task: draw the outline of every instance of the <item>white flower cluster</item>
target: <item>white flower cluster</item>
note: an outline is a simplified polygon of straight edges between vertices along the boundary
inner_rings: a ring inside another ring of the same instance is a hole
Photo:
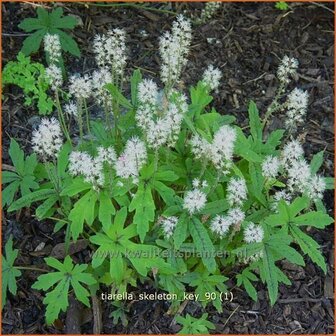
[[[280,160],[276,157],[270,156],[266,156],[262,164],[262,173],[264,177],[269,178],[275,178],[277,175],[279,171],[280,167]]]
[[[201,181],[200,179],[196,178],[194,180],[193,178],[192,184],[193,188],[198,188],[203,189],[208,187],[208,185],[207,181]]]
[[[222,238],[226,235],[229,230],[231,225],[232,225],[231,218],[228,216],[223,216],[217,215],[211,222],[210,227],[211,231],[218,235],[221,239]]]
[[[220,2],[207,2],[205,5],[204,9],[202,11],[199,19],[197,20],[196,21],[200,23],[203,23],[212,18],[219,8],[221,7],[222,3]]]
[[[228,183],[227,188],[227,199],[230,205],[233,206],[240,206],[244,203],[242,202],[247,199],[247,189],[245,180],[242,178],[231,178]]]
[[[105,67],[110,68],[112,73],[122,77],[126,63],[126,34],[123,29],[115,28],[117,29],[109,30],[106,34],[100,35],[96,35],[93,42],[93,47],[95,55],[96,61],[99,67]]]
[[[76,103],[72,101],[69,102],[69,103],[64,106],[64,111],[70,116],[72,116],[76,118],[78,117],[78,107]]]
[[[292,198],[290,193],[285,190],[278,190],[273,196],[274,203],[272,204],[272,208],[275,212],[277,209],[278,204],[282,199],[286,204],[290,204]]]
[[[49,82],[51,86],[52,90],[56,91],[57,89],[61,87],[63,83],[63,79],[62,72],[61,68],[55,65],[56,64],[51,64],[50,66],[46,68],[45,73],[46,78]]]
[[[239,208],[233,208],[228,211],[227,215],[223,216],[217,215],[212,221],[210,225],[210,229],[215,233],[219,235],[220,238],[223,238],[227,233],[232,225],[234,225],[239,229],[241,223],[244,221],[245,217],[245,213]]]
[[[263,258],[264,254],[263,250],[260,251],[255,253],[250,256],[243,259],[243,261],[245,264],[249,264],[259,260]]]
[[[255,223],[250,222],[246,227],[244,230],[244,238],[245,242],[250,243],[261,243],[264,237],[264,232],[263,228],[259,225],[253,224]]]
[[[116,155],[115,151],[113,147],[106,148],[102,147],[98,147],[98,154],[95,158],[86,152],[74,151],[69,155],[69,171],[71,175],[76,176],[83,176],[85,181],[92,184],[96,190],[103,185],[105,180],[104,175],[104,161],[111,166],[116,160]]]
[[[69,91],[70,95],[75,97],[75,98],[79,100],[86,99],[90,97],[92,93],[92,83],[90,78],[89,75],[85,74],[82,76],[78,75],[74,75],[69,78],[70,83],[69,86]]]
[[[277,76],[280,82],[284,84],[288,84],[290,81],[290,77],[296,74],[297,69],[299,64],[297,59],[286,56],[284,56],[278,68],[277,72]]]
[[[192,137],[190,142],[191,146],[191,150],[197,159],[205,159],[213,163],[217,169],[224,169],[222,173],[227,174],[230,167],[231,167],[234,148],[234,144],[236,139],[236,133],[235,129],[227,125],[223,125],[214,135],[214,139],[211,143],[197,135]]]
[[[220,80],[222,77],[222,73],[219,69],[214,67],[213,65],[209,65],[207,69],[204,72],[202,79],[203,83],[211,89],[209,90],[217,90],[220,84]]]
[[[49,63],[50,63],[54,64],[59,62],[61,57],[61,45],[59,35],[55,34],[46,34],[43,39],[44,43],[44,49],[45,51],[48,55],[49,59]]]
[[[313,200],[321,199],[325,190],[326,186],[324,179],[320,176],[312,173],[309,165],[306,161],[304,157],[304,152],[302,146],[297,140],[293,140],[286,144],[282,152],[282,163],[288,179],[287,182],[287,186],[291,194],[296,193],[301,193],[306,195]]]
[[[174,216],[171,216],[164,219],[162,219],[160,223],[162,226],[163,232],[166,239],[167,237],[167,239],[171,237],[178,222],[178,218]]]
[[[105,147],[97,147],[98,154],[95,158],[85,152],[73,151],[69,157],[69,172],[75,176],[80,175],[84,177],[84,180],[92,184],[97,189],[103,185],[105,180],[104,171],[104,163],[111,167],[114,167],[117,176],[124,178],[132,178],[134,183],[138,183],[138,176],[140,170],[146,162],[147,156],[145,145],[139,138],[133,137],[127,141],[124,152],[117,158],[116,152],[113,147],[103,148]]]
[[[159,94],[157,86],[152,80],[148,80],[144,79],[139,85],[138,92],[138,97],[140,104],[136,114],[136,120],[138,125],[143,131],[146,136],[146,139],[150,147],[156,149],[164,145],[174,146],[178,138],[183,117],[187,110],[188,106],[186,102],[186,96],[179,94],[176,92],[172,92],[168,100],[162,95]]]
[[[44,38],[44,49],[48,56],[50,65],[46,69],[45,75],[51,86],[52,90],[56,91],[56,90],[62,86],[63,80],[62,71],[58,64],[61,58],[61,45],[59,35],[55,34],[46,34]]]
[[[308,92],[297,88],[296,88],[288,95],[286,105],[287,110],[286,117],[286,127],[289,129],[296,129],[297,125],[302,123],[307,112],[308,102]]]
[[[92,81],[93,95],[94,97],[97,101],[99,105],[103,106],[106,104],[107,109],[112,107],[112,102],[111,95],[108,91],[104,86],[107,84],[112,83],[112,75],[108,68],[100,68],[100,69],[93,72],[92,77]]]
[[[146,147],[143,141],[142,141],[137,137],[133,137],[127,141],[126,146],[124,151],[118,158],[115,165],[116,173],[118,177],[125,178],[132,178],[133,183],[137,183],[140,169],[143,167],[146,162],[147,158],[147,152]]]
[[[183,208],[187,210],[191,215],[199,211],[205,206],[206,202],[206,194],[198,188],[194,188],[193,190],[188,191],[185,195],[183,204]]]
[[[191,32],[191,25],[190,20],[186,19],[181,15],[179,15],[173,25],[171,33],[167,32],[160,38],[159,44],[160,54],[162,59],[161,74],[161,79],[163,83],[172,85],[179,80],[182,71],[187,62],[187,55],[188,55],[192,37]]]
[[[56,158],[63,144],[63,140],[61,128],[58,120],[52,117],[51,119],[42,118],[41,123],[37,129],[33,131],[32,136],[32,140],[33,150],[38,154],[45,160],[53,159]]]

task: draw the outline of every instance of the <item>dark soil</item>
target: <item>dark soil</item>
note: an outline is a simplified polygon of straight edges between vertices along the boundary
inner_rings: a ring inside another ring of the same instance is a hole
[[[224,75],[219,92],[215,97],[214,105],[222,114],[233,114],[243,126],[246,122],[248,100],[254,99],[262,114],[272,100],[277,83],[274,75],[280,59],[287,54],[300,59],[300,70],[296,85],[309,91],[310,99],[309,110],[306,124],[300,131],[308,158],[318,151],[325,149],[325,159],[321,174],[333,176],[334,148],[333,86],[334,80],[334,28],[333,3],[320,3],[290,3],[291,10],[284,12],[276,9],[273,3],[225,3],[214,17],[207,23],[195,27],[192,49],[184,79],[186,88],[200,78],[204,68],[211,63],[221,68]],[[333,226],[321,231],[310,231],[320,244],[328,265],[328,272],[326,276],[307,258],[305,268],[283,263],[283,268],[292,282],[292,286],[281,286],[279,300],[272,308],[269,303],[266,289],[261,285],[257,286],[259,300],[256,304],[240,289],[231,284],[234,297],[233,302],[224,304],[224,312],[219,315],[213,307],[208,307],[209,318],[216,326],[216,334],[334,334],[334,305],[333,282],[334,277]],[[128,7],[101,7],[70,3],[57,3],[65,12],[78,16],[83,26],[75,28],[74,35],[79,44],[83,54],[80,61],[68,56],[66,62],[70,71],[86,71],[94,68],[92,53],[89,47],[94,35],[111,27],[122,27],[128,31],[129,61],[129,73],[139,66],[145,76],[153,76],[159,72],[158,38],[164,30],[168,30],[175,15],[160,12]],[[3,311],[2,328],[4,334],[60,334],[66,332],[66,317],[63,313],[53,326],[47,327],[44,322],[44,308],[41,294],[30,287],[39,274],[25,270],[18,284],[18,296],[10,295]],[[16,248],[20,249],[19,265],[34,265],[43,268],[43,257],[48,256],[55,245],[63,241],[63,234],[53,234],[53,223],[35,221],[29,210],[16,215],[3,213],[2,237],[4,243],[12,233]],[[114,324],[110,314],[115,308],[109,303],[102,302],[102,334],[172,334],[179,330],[171,315],[166,315],[170,304],[160,301],[128,302],[127,313],[128,325]],[[32,126],[36,123],[37,111],[23,106],[23,95],[17,88],[11,87],[4,90],[2,118],[3,163],[8,163],[8,150],[9,138],[13,137],[29,152]],[[16,25],[24,18],[34,16],[36,4],[2,3],[2,59],[4,64],[15,58],[21,47],[24,35]],[[203,5],[194,3],[151,3],[150,6],[187,14],[199,11]],[[81,309],[80,316],[82,333],[94,333],[92,311]],[[183,312],[199,317],[204,311],[196,304],[190,301]],[[332,191],[324,195],[328,210],[332,215],[334,207]],[[276,128],[283,122],[284,116],[278,115],[273,118],[271,127]],[[75,254],[78,261],[84,262],[88,255],[86,251]],[[144,284],[134,291],[155,291],[150,285]],[[35,54],[32,59],[40,61],[43,55]]]

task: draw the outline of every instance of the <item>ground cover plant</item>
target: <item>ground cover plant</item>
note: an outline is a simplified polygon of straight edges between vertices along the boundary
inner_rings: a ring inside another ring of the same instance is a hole
[[[125,78],[127,39],[125,31],[117,28],[94,38],[93,49],[98,69],[91,74],[70,75],[66,83],[60,63],[61,51],[58,35],[45,35],[44,45],[50,64],[46,67],[44,80],[49,84],[56,117],[45,118],[32,134],[33,155],[26,156],[13,139],[10,154],[15,171],[3,172],[4,204],[10,212],[33,206],[38,219],[51,219],[55,221],[55,231],[64,230],[66,249],[80,238],[87,239],[93,252],[91,264],[74,264],[69,255],[60,261],[51,257],[44,259],[51,271],[39,277],[33,287],[45,294],[46,322],[51,323],[69,307],[68,297],[71,293],[86,306],[90,305],[89,296],[99,292],[102,285],[111,287],[113,293],[122,293],[135,282],[152,281],[156,287],[181,299],[186,291],[199,295],[203,306],[213,304],[218,311],[222,311],[222,294],[228,291],[226,272],[239,264],[240,270],[234,280],[253,300],[257,300],[255,285],[259,280],[266,285],[271,305],[277,301],[279,283],[291,284],[277,262],[284,259],[301,266],[305,265],[302,255],[307,255],[326,273],[326,265],[318,245],[310,236],[306,226],[322,229],[334,221],[326,212],[322,201],[324,189],[333,188],[333,178],[319,176],[318,171],[323,162],[323,152],[317,153],[308,164],[296,134],[297,126],[304,121],[308,102],[308,93],[298,88],[288,92],[286,87],[298,70],[298,59],[286,56],[280,60],[277,74],[279,88],[267,111],[261,114],[252,99],[247,108],[250,126],[246,130],[236,124],[234,116],[220,114],[210,105],[222,75],[215,65],[206,66],[199,82],[187,90],[180,87],[180,77],[185,66],[192,38],[191,21],[179,15],[170,32],[163,33],[159,41],[159,51],[161,59],[161,81],[148,79],[137,69],[130,78]],[[10,240],[6,246],[4,277],[8,284],[21,274],[14,265],[17,253]],[[178,320],[184,327],[181,332],[203,333],[214,326],[203,317],[197,323],[189,315]],[[267,122],[278,111],[285,111],[287,118],[282,130],[266,131]],[[101,118],[92,118],[92,103],[100,106]],[[178,312],[180,302],[172,299],[171,311]],[[15,294],[15,287],[9,286],[10,293]]]

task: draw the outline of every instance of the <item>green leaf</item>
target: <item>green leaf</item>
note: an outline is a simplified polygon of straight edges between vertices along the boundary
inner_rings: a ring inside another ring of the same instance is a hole
[[[47,324],[53,323],[55,319],[57,319],[61,311],[65,312],[68,306],[68,294],[71,286],[74,290],[75,295],[77,299],[86,305],[90,306],[88,298],[90,294],[86,288],[81,283],[88,285],[92,285],[96,283],[96,281],[91,274],[84,272],[87,268],[87,264],[75,265],[74,267],[71,257],[67,256],[65,259],[63,264],[54,258],[45,258],[46,263],[51,267],[56,268],[58,271],[39,276],[37,281],[33,284],[32,288],[46,291],[51,288],[57,283],[56,287],[47,293],[43,303],[47,305],[46,314],[46,320]]]
[[[114,99],[124,107],[128,109],[132,109],[133,107],[133,106],[128,100],[120,91],[116,86],[111,83],[110,84],[106,84],[105,87],[111,94]]]
[[[264,148],[267,152],[268,153],[273,153],[277,147],[281,144],[281,140],[285,132],[285,131],[280,129],[272,132],[268,137],[266,142],[264,146]]]
[[[15,296],[17,291],[16,278],[22,274],[14,265],[16,259],[18,254],[18,250],[13,248],[13,240],[11,235],[5,246],[5,256],[2,256],[2,309],[6,303],[7,295],[7,289]]]
[[[21,151],[19,144],[12,138],[10,143],[9,154],[17,173],[21,175],[25,174],[24,173],[25,164],[24,163],[24,153],[22,149]]]
[[[208,94],[208,90],[206,86],[201,82],[198,82],[198,83],[195,89],[195,87],[191,87],[190,91],[191,101],[191,105],[189,106],[189,110],[192,117],[196,116],[197,117],[201,114],[206,106],[211,102],[213,98]]]
[[[263,268],[268,291],[271,304],[272,306],[276,302],[278,293],[278,283],[277,272],[274,260],[271,252],[267,246],[264,248],[263,259]]]
[[[176,249],[179,249],[182,244],[186,239],[188,234],[188,218],[186,215],[182,215],[179,219],[174,231],[173,236],[174,245]]]
[[[92,188],[92,185],[89,183],[84,181],[83,178],[80,177],[78,178],[73,179],[71,184],[67,186],[61,191],[60,195],[63,196],[74,196],[84,191]]]
[[[256,102],[250,101],[248,110],[249,116],[249,121],[250,131],[255,142],[261,143],[262,141],[262,126],[259,115],[258,109],[255,103]]]
[[[251,144],[247,138],[246,138],[241,129],[242,128],[236,127],[237,134],[237,138],[235,144],[235,153],[248,161],[257,162],[262,162],[262,159],[260,155],[259,155],[251,149]]]
[[[68,52],[77,57],[80,57],[81,54],[78,46],[75,40],[68,34],[59,29],[52,29],[51,28],[50,33],[54,34],[58,34],[60,36],[60,40],[62,48],[65,52]]]
[[[18,190],[20,185],[20,181],[14,181],[5,188],[2,192],[2,206],[8,206],[13,202],[15,195]]]
[[[275,7],[280,10],[285,11],[289,9],[289,8],[288,4],[284,1],[278,1],[277,3],[276,1]]]
[[[199,318],[195,318],[188,314],[187,314],[185,319],[181,316],[176,316],[175,318],[176,322],[177,322],[183,326],[184,327],[180,330],[178,334],[188,334],[186,335],[199,334],[208,335],[209,333],[209,329],[215,329],[215,325],[209,321],[207,320],[208,314],[204,314]]]
[[[20,178],[15,172],[7,171],[2,171],[2,184],[6,184],[19,180]]]
[[[242,273],[237,275],[237,285],[240,286],[243,284],[246,291],[251,298],[255,301],[257,301],[258,298],[256,289],[254,287],[251,282],[252,279],[252,281],[256,281],[258,280],[256,276],[251,272],[247,269],[244,269]]]
[[[180,177],[172,171],[170,170],[166,170],[160,171],[160,170],[156,172],[155,176],[155,180],[160,181],[166,181],[171,182],[175,181]]]
[[[299,226],[311,226],[322,229],[334,222],[333,218],[323,212],[317,211],[316,212],[312,211],[313,212],[306,213],[297,217],[292,222]]]
[[[214,272],[216,268],[216,262],[214,258],[215,253],[214,247],[206,229],[205,229],[203,225],[198,218],[193,217],[189,223],[189,231],[192,237],[197,251],[201,256],[203,262],[209,272]]]
[[[324,179],[324,180],[326,184],[326,190],[333,190],[335,185],[335,181],[333,177],[327,177],[325,178]]]
[[[69,155],[72,149],[71,143],[67,142],[62,147],[57,157],[57,173],[60,178],[67,176],[66,175],[66,170],[68,165],[69,159]]]
[[[90,190],[76,202],[68,217],[71,222],[71,231],[73,239],[76,241],[79,236],[83,231],[83,226],[85,221],[88,225],[92,225],[95,218],[95,208],[96,202],[98,197],[96,191]]]
[[[25,54],[27,56],[38,51],[43,38],[47,32],[46,29],[42,29],[35,32],[29,36],[24,40],[23,45],[21,49],[21,52]]]
[[[101,222],[103,227],[105,231],[109,229],[109,228],[112,224],[112,217],[115,213],[115,209],[112,202],[111,198],[108,196],[107,192],[101,192],[99,196],[99,212],[98,217]]]
[[[175,191],[171,188],[168,187],[163,183],[159,181],[154,181],[154,187],[164,201],[166,205],[170,205],[175,203]]]
[[[229,205],[227,201],[225,199],[221,199],[215,201],[209,202],[205,205],[203,209],[201,209],[200,214],[209,215],[213,215],[221,213],[229,209]]]
[[[73,16],[69,15],[69,16],[58,18],[54,25],[59,28],[66,29],[71,29],[76,28],[74,27],[78,25],[78,20]]]
[[[36,215],[39,220],[43,219],[49,211],[59,199],[57,195],[55,195],[51,197],[46,199],[36,210]]]
[[[309,256],[312,260],[314,262],[326,273],[327,271],[327,267],[323,256],[319,250],[319,246],[317,242],[312,238],[299,229],[296,225],[291,225],[290,228],[290,232],[294,239],[299,245],[304,253],[309,255]]]
[[[57,195],[54,189],[41,189],[24,196],[12,203],[8,210],[10,212],[15,211],[24,207],[28,206],[32,203],[42,200],[51,196]]]
[[[140,70],[138,69],[134,71],[132,76],[131,79],[131,98],[132,104],[133,106],[137,106],[138,102],[138,96],[137,98],[138,90],[138,86],[142,79],[142,75]]]
[[[137,192],[133,198],[129,207],[129,211],[131,212],[135,210],[135,214],[133,220],[137,227],[137,231],[142,243],[149,229],[149,222],[154,222],[155,210],[155,206],[150,186],[148,185],[144,186],[142,182],[138,188]]]
[[[262,205],[266,207],[267,203],[265,197],[262,192],[263,188],[264,179],[262,173],[261,166],[262,165],[251,162],[249,162],[249,171],[252,185],[249,189],[249,193],[253,195]]]
[[[45,27],[44,23],[40,20],[35,18],[25,18],[18,26],[19,28],[27,32],[31,32],[35,30],[37,30],[44,29]]]
[[[313,156],[313,157],[310,164],[310,169],[312,174],[316,174],[322,165],[323,163],[324,151],[321,151],[319,152]]]

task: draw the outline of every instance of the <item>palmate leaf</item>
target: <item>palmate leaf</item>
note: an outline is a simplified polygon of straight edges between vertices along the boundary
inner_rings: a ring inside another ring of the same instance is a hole
[[[178,334],[185,334],[189,335],[196,334],[201,334],[205,335],[209,334],[209,329],[215,329],[215,325],[211,322],[207,320],[208,314],[204,313],[200,318],[195,318],[188,314],[187,314],[185,318],[181,316],[177,316],[175,317],[176,321],[177,322],[183,326],[183,327],[179,332]]]
[[[43,303],[47,305],[46,314],[46,320],[47,324],[51,324],[58,316],[61,311],[65,312],[68,306],[68,294],[71,286],[73,288],[76,298],[84,304],[89,307],[90,305],[88,298],[90,294],[83,284],[89,286],[93,285],[97,282],[92,275],[84,271],[88,268],[86,264],[76,265],[74,267],[71,257],[67,256],[64,260],[63,264],[55,258],[45,258],[46,263],[51,267],[57,269],[57,271],[39,276],[38,280],[33,284],[32,288],[46,291],[56,285],[54,288],[47,293]]]
[[[265,224],[271,226],[280,226],[287,230],[294,240],[300,247],[303,253],[308,255],[317,265],[321,267],[324,272],[326,272],[326,265],[323,256],[319,250],[319,244],[312,238],[300,229],[301,226],[313,226],[318,228],[322,228],[334,222],[333,218],[322,211],[313,211],[299,215],[309,204],[309,199],[305,197],[298,197],[289,205],[282,201],[278,204],[278,214],[272,215],[265,218]],[[291,257],[298,259],[293,255],[290,257],[288,253],[288,261]]]
[[[204,270],[200,273],[195,272],[196,277],[189,282],[190,287],[195,287],[195,294],[200,296],[198,300],[202,302],[203,307],[204,307],[211,302],[220,314],[223,310],[220,298],[220,293],[226,292],[227,288],[224,283],[229,279],[223,275],[215,274],[212,275]],[[215,299],[209,300],[208,294],[211,293],[217,294],[216,295]]]
[[[14,295],[16,294],[17,288],[16,282],[16,278],[20,276],[21,272],[13,265],[18,255],[18,250],[13,248],[13,240],[11,235],[5,246],[5,256],[2,256],[2,308],[5,305],[7,297],[7,289]]]
[[[37,10],[37,18],[29,18],[25,19],[19,24],[19,28],[27,32],[35,32],[24,40],[22,49],[21,51],[27,56],[39,50],[43,38],[47,33],[54,34],[58,34],[60,38],[61,46],[64,51],[69,52],[75,56],[80,57],[80,52],[78,46],[74,39],[68,34],[63,31],[63,29],[72,29],[79,23],[74,16],[67,16],[63,17],[63,10],[61,7],[54,9],[49,13],[43,8],[39,7]]]
[[[159,248],[151,245],[133,243],[130,239],[137,235],[137,229],[135,224],[133,223],[126,227],[124,227],[125,221],[128,214],[127,207],[124,207],[117,212],[112,225],[105,233],[98,233],[90,238],[90,241],[94,244],[99,246],[92,259],[92,264],[93,268],[99,267],[105,260],[109,260],[110,264],[110,277],[118,284],[120,284],[126,270],[124,266],[126,261],[129,260],[139,274],[146,276],[148,272],[148,270],[154,267],[160,270],[173,272],[172,268],[160,258],[158,256]]]

